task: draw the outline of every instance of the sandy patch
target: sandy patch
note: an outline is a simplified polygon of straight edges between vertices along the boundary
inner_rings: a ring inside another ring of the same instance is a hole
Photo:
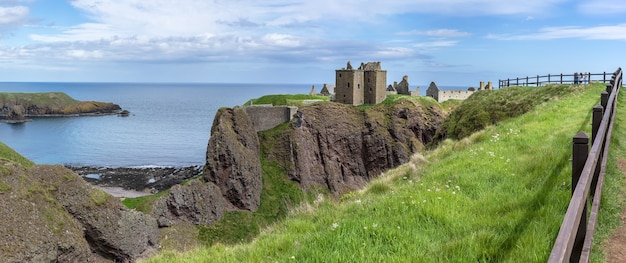
[[[131,190],[127,190],[120,187],[112,187],[92,186],[94,187],[104,191],[115,197],[118,197],[131,198],[143,196],[150,195],[150,193],[143,192]]]

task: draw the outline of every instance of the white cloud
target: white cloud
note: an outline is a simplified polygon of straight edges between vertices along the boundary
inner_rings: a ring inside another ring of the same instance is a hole
[[[618,25],[587,27],[577,27],[573,26],[559,27],[547,27],[542,29],[536,33],[520,35],[489,35],[488,38],[502,40],[548,40],[574,38],[593,40],[626,40],[626,24],[618,24]]]
[[[583,13],[589,14],[600,15],[613,14],[626,13],[626,3],[622,0],[588,0],[578,6],[578,10]]]
[[[448,40],[445,40],[441,41],[436,41],[419,43],[414,45],[414,47],[419,48],[431,48],[448,47],[455,46],[458,42],[459,41]]]
[[[24,21],[28,18],[29,13],[29,9],[24,6],[12,6],[10,7],[0,7],[0,26],[5,25],[11,25],[20,23]]]
[[[441,37],[445,38],[454,37],[467,37],[472,35],[470,34],[472,33],[459,31],[455,29],[438,29],[434,30],[428,30],[422,31],[416,30],[405,32],[400,32],[397,34],[402,35],[419,35],[433,37]]]

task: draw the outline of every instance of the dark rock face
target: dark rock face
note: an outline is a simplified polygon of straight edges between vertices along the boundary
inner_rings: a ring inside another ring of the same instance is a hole
[[[267,158],[277,161],[285,168],[290,178],[298,182],[306,189],[313,185],[325,187],[334,193],[339,194],[362,187],[366,182],[387,170],[407,162],[412,154],[432,140],[437,128],[443,120],[443,114],[439,108],[422,106],[411,100],[403,100],[391,107],[376,106],[363,111],[350,106],[335,104],[316,105],[300,108],[303,123],[300,128],[293,126],[278,137],[260,139],[274,141]]]
[[[0,167],[0,223],[0,258],[4,262],[93,262],[96,257],[92,254],[88,243],[83,237],[83,232],[79,225],[58,203],[50,194],[48,189],[33,182],[33,178],[29,177],[26,170],[16,164],[1,162]],[[50,189],[55,185],[48,185]]]
[[[254,211],[259,207],[262,186],[261,173],[261,166],[259,156],[259,140],[252,123],[248,116],[242,108],[237,107],[233,109],[225,108],[220,109],[214,119],[207,151],[207,160],[204,172],[205,180],[213,183],[218,186],[224,198],[232,208]]]
[[[0,258],[6,259],[10,262],[92,262],[103,259],[119,261],[127,261],[135,259],[156,245],[158,230],[155,219],[124,207],[118,199],[90,186],[81,178],[70,170],[61,166],[37,165],[29,169],[25,169],[12,164],[5,163],[0,166],[3,175],[0,179],[3,194],[0,194],[0,203],[4,212],[0,214],[3,223],[0,229]]]
[[[156,220],[137,211],[129,210],[117,199],[102,191],[89,186],[85,181],[70,170],[60,166],[36,166],[31,169],[33,174],[41,175],[40,180],[58,182],[64,182],[59,184],[56,193],[56,199],[83,229],[85,238],[95,252],[106,258],[116,260],[131,260],[139,256],[150,247],[155,246],[159,235]]]
[[[153,207],[152,214],[157,220],[160,227],[166,227],[171,226],[181,221],[186,221],[198,225],[209,225],[221,220],[227,205],[222,196],[219,188],[214,184],[209,182],[205,183],[198,179],[190,181],[188,185],[177,185],[171,188],[169,193],[166,198],[161,198],[154,203]]]

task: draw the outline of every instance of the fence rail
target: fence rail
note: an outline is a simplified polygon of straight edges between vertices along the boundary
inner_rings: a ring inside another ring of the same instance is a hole
[[[577,82],[582,81],[580,78],[577,80],[574,74],[550,74],[542,76],[539,75],[535,76],[528,76],[519,78],[503,79],[499,80],[498,88],[513,86],[542,86],[550,84],[577,84]],[[606,77],[611,76],[613,73],[602,72],[604,73],[589,73],[588,77],[585,81],[586,83],[593,82],[599,82],[606,83],[611,79]]]
[[[550,256],[548,262],[589,262],[601,198],[610,141],[612,133],[617,99],[622,83],[622,71],[620,67],[612,76],[605,91],[601,95],[601,104],[593,107],[592,124],[592,143],[591,150],[589,150],[589,136],[582,131],[573,137],[572,156],[572,196]],[[588,203],[591,199],[591,212],[588,214]]]

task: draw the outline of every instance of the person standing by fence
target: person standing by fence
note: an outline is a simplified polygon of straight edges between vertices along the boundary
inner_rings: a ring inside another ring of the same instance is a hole
[[[574,75],[574,85],[577,85],[579,82],[579,76],[578,72],[575,72]]]

